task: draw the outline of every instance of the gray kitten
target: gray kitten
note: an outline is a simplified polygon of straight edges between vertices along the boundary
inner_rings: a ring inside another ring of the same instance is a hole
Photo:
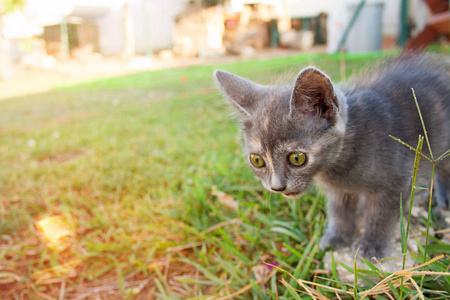
[[[383,258],[387,253],[389,242],[400,216],[400,193],[406,201],[410,194],[414,152],[389,137],[391,135],[415,146],[419,135],[423,132],[411,90],[414,88],[425,122],[433,153],[439,155],[450,147],[450,72],[448,57],[427,55],[407,55],[394,59],[370,70],[358,78],[341,87],[334,85],[328,76],[314,67],[305,68],[298,75],[293,84],[285,86],[268,86],[256,84],[248,80],[224,71],[215,71],[215,78],[222,91],[237,111],[242,125],[244,148],[248,156],[248,162],[267,190],[281,193],[289,198],[295,198],[307,191],[312,181],[322,187],[328,198],[328,226],[320,242],[320,248],[325,249],[332,245],[337,248],[353,244],[361,256]],[[439,205],[448,206],[450,179],[450,158],[436,163]],[[359,231],[356,224],[358,213],[364,213],[363,235],[354,241]],[[420,168],[422,175],[430,175],[430,165],[423,158]],[[428,154],[427,148],[424,144],[424,153]]]

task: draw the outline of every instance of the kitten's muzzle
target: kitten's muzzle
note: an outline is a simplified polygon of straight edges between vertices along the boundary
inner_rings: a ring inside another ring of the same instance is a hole
[[[286,190],[286,185],[282,186],[277,187],[279,186],[271,187],[273,186],[269,187],[272,188],[270,189],[276,192],[282,192]]]

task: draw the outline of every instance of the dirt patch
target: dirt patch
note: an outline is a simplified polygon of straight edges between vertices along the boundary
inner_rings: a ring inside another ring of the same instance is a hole
[[[45,163],[49,162],[60,163],[64,163],[75,159],[88,154],[87,152],[83,152],[76,151],[72,152],[61,154],[50,156],[46,156],[42,157],[39,159],[39,163]]]

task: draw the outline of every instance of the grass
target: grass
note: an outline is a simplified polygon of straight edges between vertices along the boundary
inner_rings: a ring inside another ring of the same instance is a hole
[[[325,253],[317,247],[325,220],[323,195],[315,189],[296,201],[268,194],[244,163],[237,126],[212,81],[212,71],[218,67],[261,82],[272,82],[282,74],[295,74],[302,67],[312,63],[322,68],[335,80],[341,80],[340,55],[303,55],[299,56],[241,62],[218,66],[207,66],[139,73],[72,86],[62,86],[52,92],[0,101],[0,286],[0,298],[5,299],[304,299],[336,296],[337,291],[348,291],[337,296],[343,298],[360,297],[371,287],[353,287],[337,281],[335,261],[332,271],[324,270],[323,261]],[[425,277],[423,290],[427,297],[445,297],[450,290],[449,276]],[[386,54],[375,56],[346,56],[346,77]],[[428,246],[428,256],[422,252],[413,255],[420,262],[425,262],[429,257],[449,250],[447,246],[430,236],[435,244]],[[449,261],[447,257],[427,265],[428,271],[448,272]],[[405,283],[402,292],[407,297],[414,295],[414,287]],[[389,294],[398,295],[399,285],[388,285]],[[422,274],[407,273],[419,282]],[[380,273],[376,266],[370,265],[373,275]],[[365,271],[357,269],[359,283]],[[307,287],[312,281],[314,289]]]

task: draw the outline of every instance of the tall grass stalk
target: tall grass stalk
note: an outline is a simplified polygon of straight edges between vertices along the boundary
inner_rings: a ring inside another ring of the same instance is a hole
[[[429,140],[427,133],[426,127],[422,116],[421,112],[414,89],[412,87],[411,91],[412,90],[413,97],[416,105],[421,122],[425,137],[430,155],[431,158],[434,162],[434,159],[431,146]]]
[[[407,222],[406,231],[404,227],[403,208],[403,200],[401,196],[400,201],[401,234],[402,256],[403,260],[402,265],[402,270],[405,270],[406,260],[407,244],[409,232],[411,218],[411,214],[414,200],[416,186],[416,181],[419,168],[420,158],[421,157],[420,153],[422,152],[423,140],[424,140],[423,136],[419,135],[418,140],[414,162],[412,181],[410,199],[410,203]],[[400,299],[404,298],[403,297],[403,277],[401,283],[400,295]]]
[[[426,239],[423,259],[425,263],[427,257],[429,236],[429,231],[431,215],[431,206],[433,193],[434,177],[434,176],[436,161],[433,156],[432,150],[427,133],[427,131],[425,125],[414,89],[412,88],[412,92],[413,96],[418,112],[422,125],[425,137],[432,162],[432,170],[430,188],[428,207],[428,211],[426,231]],[[424,287],[423,286],[423,283],[424,277],[422,277],[421,280],[420,288]],[[425,270],[425,267],[422,269]]]
[[[429,236],[429,231],[431,215],[431,211],[432,197],[433,193],[434,179],[435,167],[436,161],[433,161],[432,170],[432,174],[431,178],[430,189],[428,205],[427,228],[426,226],[426,239],[424,253],[423,260],[426,261],[427,255]],[[421,278],[421,283],[420,287],[422,290],[424,277]],[[424,272],[425,270],[425,265],[423,268]]]
[[[358,248],[355,253],[354,258],[354,287],[353,285],[354,299],[357,300],[358,300],[358,291],[357,286],[358,282],[357,271],[357,256],[359,249],[360,248]]]
[[[428,251],[429,233],[431,214],[431,207],[433,196],[433,191],[435,170],[436,162],[448,156],[449,150],[446,151],[436,159],[434,159],[430,142],[428,136],[426,128],[417,98],[414,89],[412,88],[412,92],[424,133],[430,157],[426,156],[422,152],[424,136],[419,135],[417,147],[415,148],[402,141],[391,136],[393,138],[416,152],[415,156],[411,190],[409,211],[406,231],[403,232],[404,228],[403,226],[402,203],[400,203],[401,209],[401,237],[403,260],[402,269],[405,270],[406,258],[406,251],[410,224],[411,214],[415,192],[416,186],[415,187],[419,167],[420,159],[421,155],[432,163],[432,168],[429,197],[428,206],[428,211],[426,231],[426,239],[424,248],[423,259],[424,263],[426,260]],[[402,277],[400,293],[400,299],[403,299],[403,279]],[[424,275],[421,279],[420,290],[423,287]],[[425,270],[425,265],[422,269]]]

